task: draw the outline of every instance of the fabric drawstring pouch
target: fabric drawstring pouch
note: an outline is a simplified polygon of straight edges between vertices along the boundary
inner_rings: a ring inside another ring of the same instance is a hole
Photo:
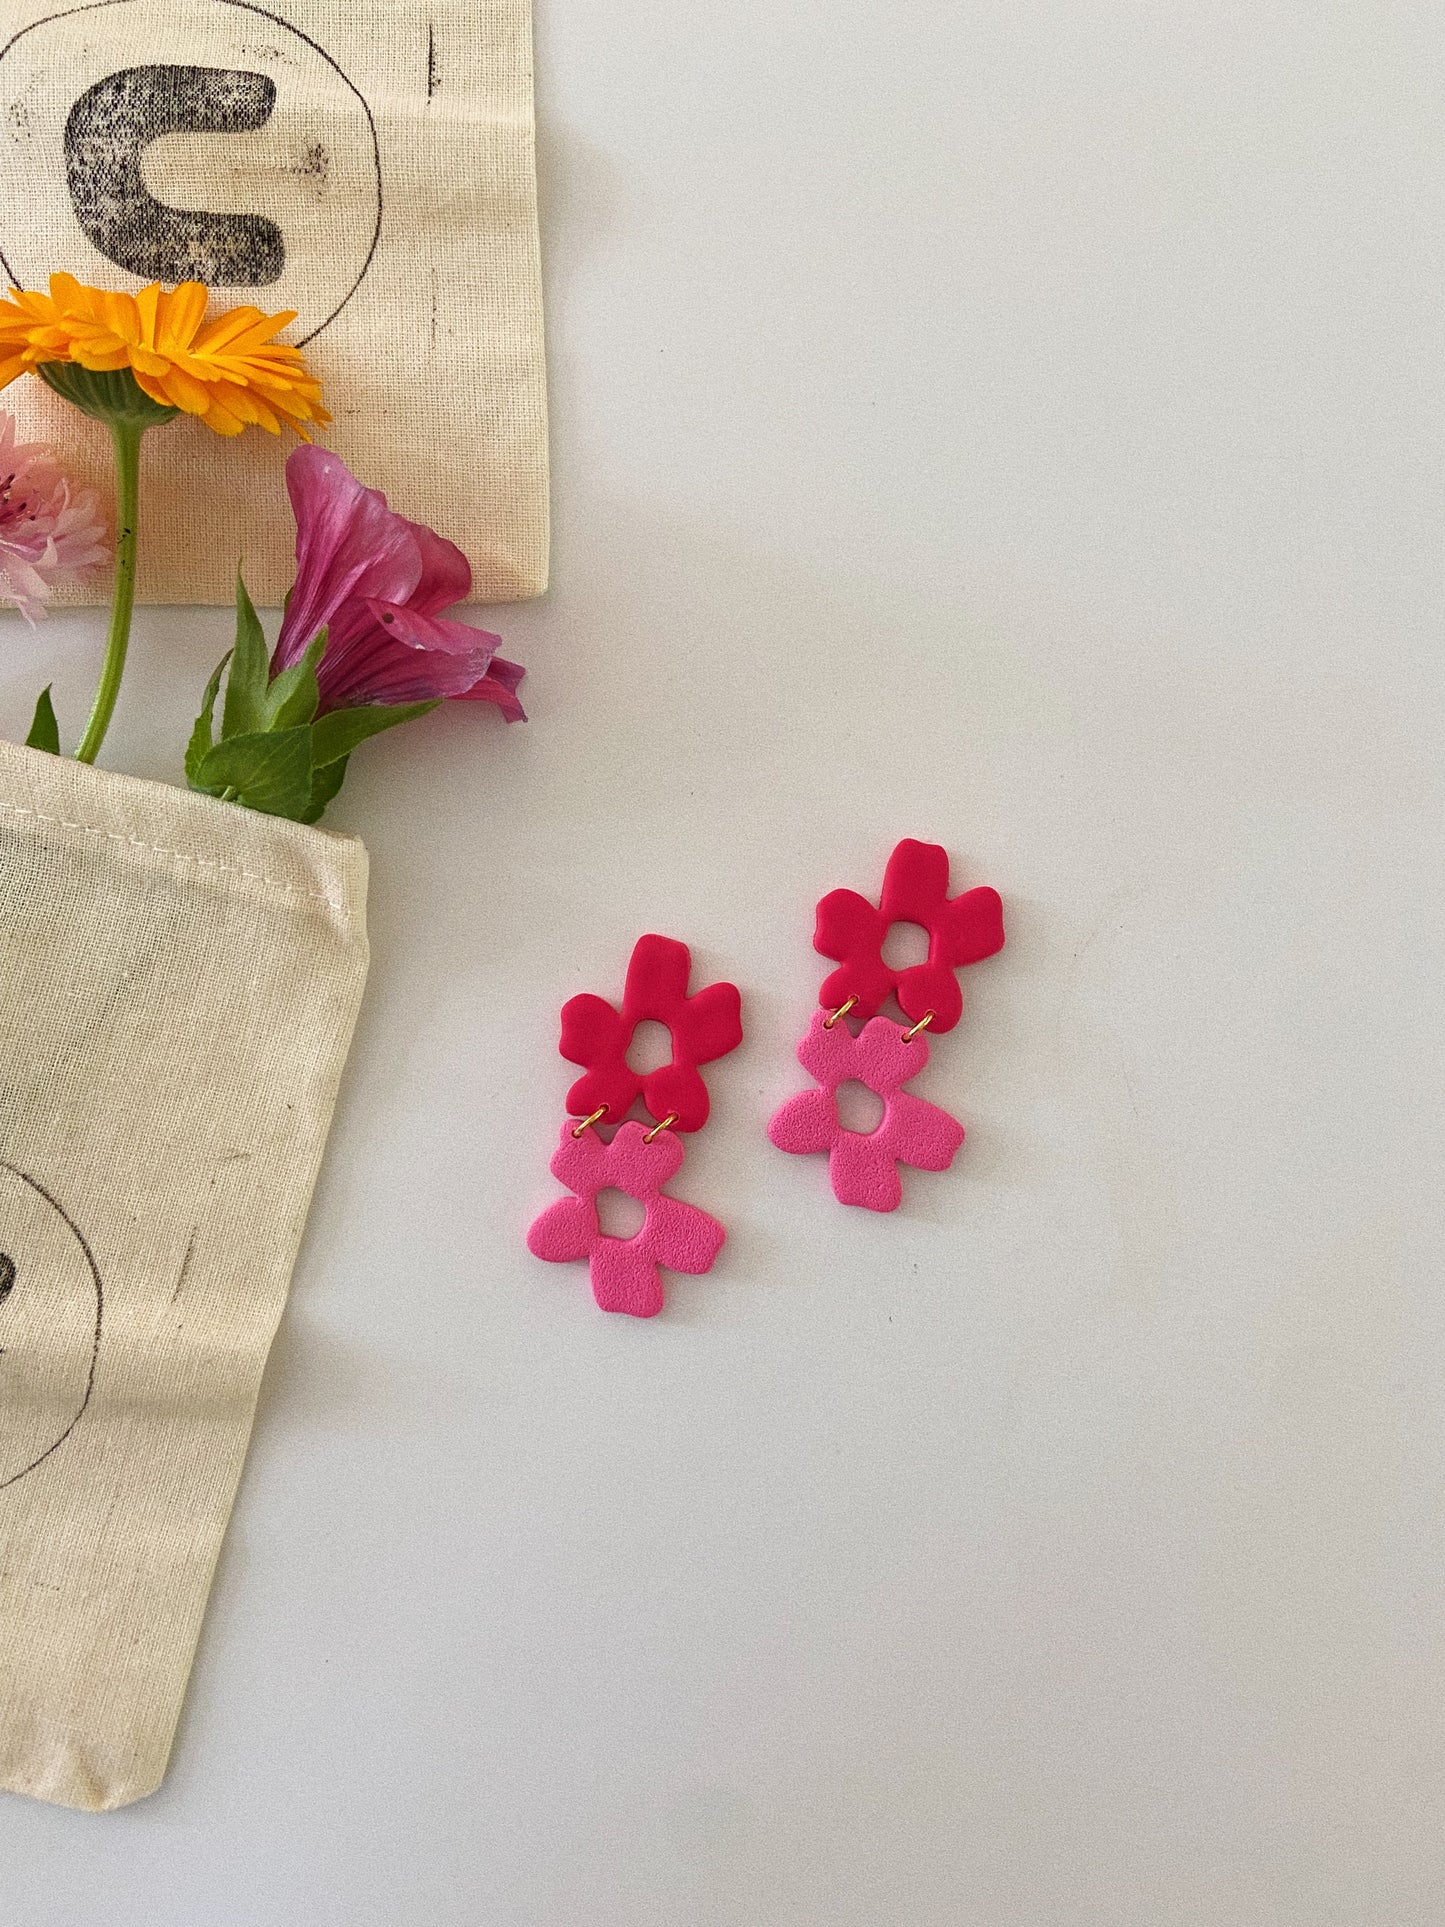
[[[261,1374],[286,1295],[366,975],[366,851],[357,840],[0,742],[0,1787],[83,1809],[115,1808],[153,1791],[164,1773],[214,1568],[246,1451]]]

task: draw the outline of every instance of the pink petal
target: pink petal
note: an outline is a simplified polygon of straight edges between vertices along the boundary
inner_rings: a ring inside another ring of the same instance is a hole
[[[621,1015],[608,1001],[593,993],[582,992],[564,1002],[560,1016],[561,1029],[559,1047],[561,1055],[572,1063],[590,1065],[622,1055],[630,1038],[630,1027],[625,1027]]]
[[[569,1117],[560,1129],[558,1146],[551,1159],[549,1167],[553,1175],[570,1189],[582,1196],[592,1196],[609,1182],[604,1166],[606,1148],[592,1130],[584,1131],[580,1137],[573,1136],[575,1125]]]
[[[940,1172],[948,1168],[965,1138],[964,1127],[944,1109],[909,1092],[898,1092],[889,1099],[884,1118],[875,1136],[889,1156],[916,1168]]]
[[[599,1235],[595,1206],[574,1196],[555,1201],[532,1223],[527,1235],[528,1249],[539,1258],[551,1262],[568,1262],[587,1257]]]
[[[595,1301],[602,1310],[644,1318],[655,1316],[663,1307],[663,1290],[656,1263],[639,1249],[637,1240],[627,1241],[602,1237],[591,1251],[590,1276]]]
[[[499,637],[444,618],[420,615],[399,603],[366,597],[362,604],[369,620],[330,640],[318,671],[323,711],[368,704],[400,704],[441,699],[466,692],[487,674]]]
[[[1005,940],[1002,905],[998,892],[986,885],[967,891],[946,905],[941,922],[948,948],[948,960],[956,967],[972,964],[995,954],[1002,949]]]
[[[566,1102],[569,1113],[576,1119],[586,1118],[600,1107],[605,1107],[608,1120],[614,1122],[625,1115],[641,1092],[642,1080],[619,1059],[614,1062],[599,1063],[574,1082],[568,1091]]]
[[[560,1052],[568,1061],[588,1067],[586,1075],[572,1084],[567,1096],[568,1109],[577,1117],[585,1117],[604,1104],[613,1122],[623,1117],[642,1089],[642,1080],[626,1063],[624,1054],[632,1031],[612,1005],[592,993],[582,993],[568,1000],[561,1012]]]
[[[887,924],[873,905],[852,889],[840,888],[826,894],[817,905],[814,940],[814,947],[820,954],[838,961],[850,958],[856,950],[877,950],[886,934]]]
[[[525,673],[522,667],[498,656],[494,656],[487,674],[470,688],[457,692],[455,700],[490,702],[498,707],[507,723],[526,720],[526,713],[515,692]]]
[[[65,571],[75,571],[95,566],[110,559],[110,547],[98,498],[93,490],[85,489],[71,491],[68,484],[62,484],[62,505],[56,517],[51,538],[51,560],[54,566]]]
[[[299,659],[321,627],[331,625],[346,602],[370,596],[404,603],[416,587],[422,568],[421,552],[410,525],[388,508],[384,495],[363,486],[334,454],[310,443],[294,451],[287,461],[286,479],[297,523],[297,576],[272,660],[273,673]]]
[[[451,618],[425,614],[410,604],[404,605],[379,598],[367,598],[367,606],[374,619],[391,632],[391,640],[417,651],[470,661],[483,656],[489,666],[501,641],[500,636]]]
[[[96,492],[72,483],[54,450],[42,444],[17,443],[14,418],[0,413],[0,601],[13,603],[31,624],[44,613],[56,586],[109,559],[110,550],[106,527]]]
[[[836,1104],[830,1091],[817,1089],[802,1092],[788,1099],[774,1114],[768,1125],[768,1136],[779,1149],[792,1153],[807,1154],[830,1149],[840,1133]]]
[[[638,1200],[651,1200],[682,1165],[684,1157],[683,1141],[670,1131],[660,1132],[650,1144],[646,1141],[651,1127],[633,1119],[622,1124],[608,1148],[607,1181]]]
[[[929,1027],[932,1033],[942,1035],[955,1027],[962,1015],[963,1003],[962,992],[952,968],[937,963],[924,963],[910,968],[899,975],[895,991],[900,1007],[913,1022],[919,1021],[931,1011],[934,1015]]]
[[[51,586],[39,572],[22,557],[7,552],[0,546],[0,603],[12,605],[32,627],[44,616],[52,595]]]
[[[648,1017],[670,1025],[677,1006],[685,1002],[690,972],[690,954],[687,944],[656,934],[645,934],[637,940],[629,961],[624,998],[624,1009],[633,1022]]]
[[[834,1145],[830,1157],[830,1177],[835,1196],[842,1203],[882,1212],[895,1210],[902,1199],[902,1186],[894,1160],[880,1141],[881,1131],[867,1137],[849,1133],[842,1134]]]
[[[695,1205],[669,1196],[657,1196],[650,1202],[647,1218],[637,1240],[638,1245],[660,1264],[680,1273],[702,1275],[710,1270],[725,1241],[725,1230],[718,1221]]]
[[[488,674],[489,679],[497,682],[507,691],[514,694],[526,674],[524,667],[499,656],[494,656]],[[475,692],[463,692],[469,696]]]
[[[819,1003],[828,1010],[836,1010],[850,998],[855,999],[854,1017],[870,1018],[891,993],[895,974],[882,960],[880,951],[875,948],[855,952],[825,979],[819,990]]]
[[[741,1043],[743,1034],[740,1010],[740,994],[735,984],[719,982],[705,987],[684,1002],[674,1026],[685,1042],[686,1055],[695,1063],[707,1063],[727,1054]]]
[[[873,1018],[864,1028],[857,1039],[852,1074],[879,1096],[886,1097],[921,1072],[929,1062],[929,1049],[925,1032],[906,1043],[902,1027],[885,1018]]]
[[[436,615],[466,599],[470,593],[473,579],[471,567],[466,557],[456,545],[423,524],[408,522],[408,526],[417,543],[421,559],[421,573],[409,605],[421,615]]]
[[[710,1111],[710,1102],[706,1084],[698,1071],[687,1064],[672,1062],[646,1075],[643,1081],[644,1100],[653,1117],[660,1120],[672,1114],[676,1116],[676,1129],[685,1132],[699,1131],[707,1121]]]
[[[798,1045],[796,1054],[800,1063],[822,1084],[832,1088],[858,1075],[856,1040],[841,1019],[828,1029],[826,1010],[818,1009],[813,1014],[808,1031]]]
[[[943,912],[949,881],[949,859],[945,847],[904,838],[894,849],[887,863],[880,908],[885,924],[890,925],[896,921],[914,922],[930,930]]]

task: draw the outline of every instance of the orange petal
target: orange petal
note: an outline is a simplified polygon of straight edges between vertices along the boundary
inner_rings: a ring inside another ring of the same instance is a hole
[[[57,272],[50,275],[50,297],[60,309],[88,313],[90,305],[87,298],[88,292],[74,276],[67,273]]]
[[[138,293],[134,298],[140,324],[140,340],[148,346],[154,346],[156,339],[157,316],[161,295],[160,283],[152,283]]]
[[[228,382],[215,382],[208,386],[212,401],[248,424],[256,419],[256,402],[252,392],[244,387]]]
[[[277,413],[253,390],[247,393],[250,421],[274,434],[279,433],[280,419]],[[227,405],[234,407],[231,391],[226,390]]]
[[[76,343],[70,358],[81,366],[96,372],[113,371],[126,367],[130,357],[123,346],[108,349]]]
[[[193,345],[197,353],[216,353],[223,349],[231,348],[241,338],[259,330],[262,338],[274,330],[267,317],[254,307],[244,306],[227,311],[213,320],[201,333]]]
[[[239,435],[247,424],[229,411],[211,390],[211,404],[203,417],[207,426],[217,433],[229,437]]]
[[[117,337],[128,343],[135,343],[141,339],[141,323],[135,300],[130,295],[116,291],[102,291],[100,298],[100,305],[105,323]]]
[[[192,281],[182,283],[169,295],[162,298],[157,345],[168,352],[183,351],[191,347],[204,318],[208,299],[208,290],[203,284]]]
[[[165,398],[173,405],[179,407],[189,414],[207,416],[213,398],[210,389],[178,367],[171,365],[165,374],[156,376],[157,385],[165,391]]]
[[[164,387],[153,377],[138,371],[134,371],[137,384],[147,396],[161,406],[170,406],[174,405]]]

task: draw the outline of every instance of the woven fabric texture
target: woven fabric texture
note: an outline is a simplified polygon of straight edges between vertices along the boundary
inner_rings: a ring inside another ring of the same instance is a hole
[[[366,853],[360,842],[0,742],[0,1628],[0,1787],[91,1810],[123,1805],[153,1790],[163,1776],[218,1552],[246,1451],[264,1361],[282,1311],[365,978]]]
[[[110,0],[59,10],[52,0],[0,0],[0,269],[14,285],[42,287],[57,268],[96,286],[131,289],[193,277],[211,285],[213,310],[242,303],[299,314],[284,338],[305,345],[335,422],[320,438],[403,514],[438,528],[469,555],[476,602],[524,599],[546,588],[548,547],[546,404],[536,206],[530,0],[277,0],[268,8],[235,0]],[[232,442],[183,419],[145,437],[139,599],[157,603],[229,603],[240,558],[256,602],[276,606],[292,580],[291,535],[281,471],[290,442],[253,428]],[[23,436],[53,440],[109,496],[108,439],[32,377],[20,378],[0,400],[18,416]],[[81,604],[105,600],[105,583],[66,594]]]

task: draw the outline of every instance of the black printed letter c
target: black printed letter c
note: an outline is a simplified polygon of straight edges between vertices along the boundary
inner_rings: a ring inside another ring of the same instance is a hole
[[[286,262],[281,230],[269,219],[251,214],[227,215],[171,208],[156,200],[145,185],[140,164],[143,150],[159,137],[177,133],[221,134],[259,129],[269,120],[277,96],[274,82],[262,73],[190,66],[150,65],[114,72],[82,94],[69,113],[64,138],[68,185],[77,218],[92,244],[118,266],[149,281],[196,280],[213,287],[269,285],[280,278]]]

